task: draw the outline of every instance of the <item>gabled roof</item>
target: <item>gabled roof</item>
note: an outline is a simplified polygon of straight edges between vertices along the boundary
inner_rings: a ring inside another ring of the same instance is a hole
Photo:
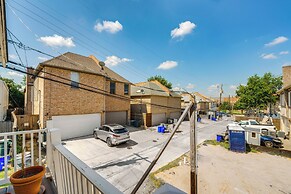
[[[107,67],[103,65],[103,69],[99,64],[99,60],[93,56],[92,55],[88,57],[73,53],[69,52],[68,52],[61,55],[46,61],[40,63],[36,69],[36,73],[37,73],[45,66],[53,67],[63,69],[86,73],[100,75],[112,80],[126,83],[130,83],[129,81],[124,78]]]
[[[142,96],[146,95],[157,96],[166,96],[177,97],[181,98],[181,96],[177,93],[172,91],[163,85],[159,82],[155,80],[154,81],[144,82],[142,82],[134,84],[135,85],[131,87],[131,96]],[[139,92],[143,89],[143,93]]]
[[[200,93],[196,92],[194,92],[194,94],[195,96],[200,98],[205,102],[215,102],[215,100]]]

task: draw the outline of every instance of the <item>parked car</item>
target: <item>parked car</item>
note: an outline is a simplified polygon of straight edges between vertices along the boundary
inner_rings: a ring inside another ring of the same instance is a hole
[[[266,125],[258,123],[256,120],[252,120],[250,119],[248,120],[241,120],[240,122],[236,122],[229,124],[228,124],[227,128],[232,125],[237,125],[237,124],[244,128],[254,128],[262,130],[262,134],[265,135],[269,135],[273,136],[274,134],[276,137],[276,127],[273,125]],[[270,133],[272,134],[269,134]]]
[[[281,139],[275,137],[269,136],[261,136],[261,145],[268,147],[276,147],[281,148],[283,144],[283,141],[282,143]]]
[[[109,147],[113,147],[111,146],[116,145],[123,143],[124,143],[130,140],[130,137],[128,129],[127,129],[121,125],[115,124],[107,124],[95,129],[94,128],[93,134],[96,139],[99,139],[105,141]]]

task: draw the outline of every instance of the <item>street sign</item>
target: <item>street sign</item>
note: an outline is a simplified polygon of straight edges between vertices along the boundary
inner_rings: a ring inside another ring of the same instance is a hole
[[[8,60],[8,56],[7,41],[6,21],[5,1],[6,0],[0,0],[0,51],[1,49],[0,56],[0,62],[1,62],[3,67],[5,68]]]

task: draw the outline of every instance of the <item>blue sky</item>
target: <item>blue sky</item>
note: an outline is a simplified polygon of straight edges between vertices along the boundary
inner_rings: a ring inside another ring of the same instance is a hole
[[[261,75],[268,71],[280,76],[282,65],[291,65],[291,36],[290,13],[291,1],[285,0],[276,1],[272,0],[193,0],[189,1],[167,0],[108,0],[96,1],[66,0],[62,1],[26,0],[7,0],[7,27],[25,44],[56,56],[68,51],[87,56],[93,54],[99,59],[105,61],[107,65],[133,83],[143,81],[148,77],[154,75],[162,75],[172,82],[174,87],[185,88],[190,91],[197,91],[210,96],[218,96],[217,84],[224,84],[224,96],[233,95],[237,85],[246,83],[248,77],[255,74]],[[28,66],[36,67],[38,63],[49,57],[30,51],[26,51]],[[0,75],[20,81],[21,77],[1,68]],[[14,48],[10,44],[9,51],[11,60],[18,61]],[[25,64],[25,52],[18,50]]]

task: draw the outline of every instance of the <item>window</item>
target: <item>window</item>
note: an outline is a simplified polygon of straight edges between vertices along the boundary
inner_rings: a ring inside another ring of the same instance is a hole
[[[79,73],[75,72],[71,72],[71,87],[74,88],[79,88]]]
[[[288,94],[288,106],[291,107],[291,91],[289,91]]]
[[[129,84],[124,84],[124,95],[128,95],[129,93]]]
[[[114,82],[110,82],[110,92],[111,94],[115,94],[116,87],[116,83]]]
[[[285,107],[285,102],[284,93],[280,95],[280,103],[281,107]]]
[[[252,138],[256,138],[256,133],[254,132],[252,132],[251,135]]]
[[[258,125],[260,124],[256,121],[250,121],[250,124],[253,125]]]

